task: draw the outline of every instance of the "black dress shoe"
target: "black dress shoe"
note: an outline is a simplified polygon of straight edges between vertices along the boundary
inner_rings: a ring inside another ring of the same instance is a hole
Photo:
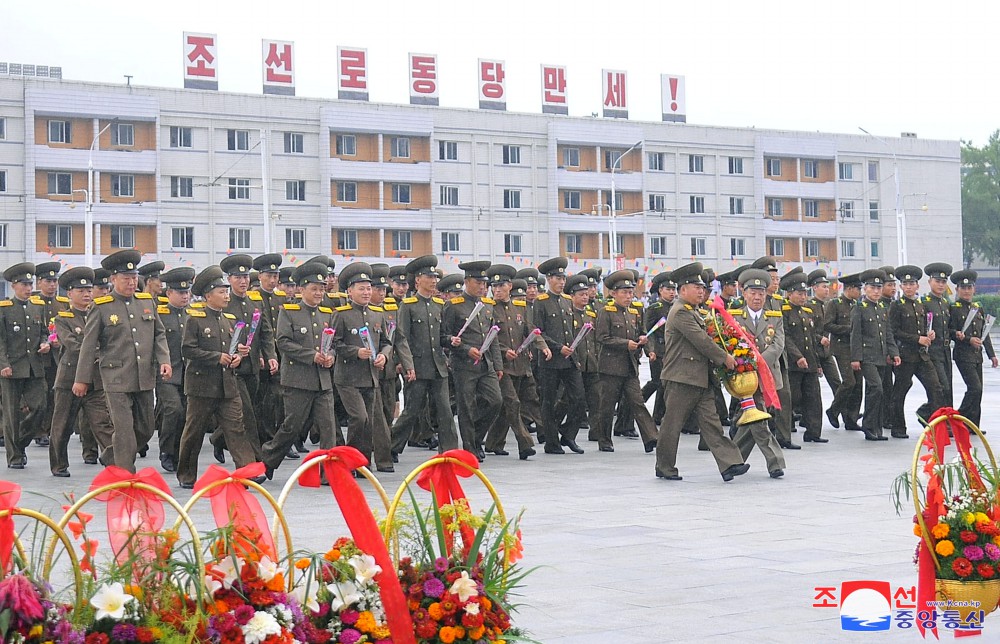
[[[657,439],[653,439],[644,443],[644,449],[646,453],[652,453],[656,448],[658,443]]]
[[[684,434],[695,435],[699,435],[700,433],[700,429],[698,428],[682,428],[681,433]]]
[[[290,447],[286,453],[285,458],[296,460],[302,458],[294,449]]]
[[[783,449],[793,450],[797,450],[801,449],[801,446],[793,443],[791,441],[787,441],[779,440],[778,442],[780,447]]]
[[[582,454],[586,451],[578,445],[575,441],[567,439],[561,439],[560,444],[568,448],[575,453]]]
[[[300,454],[305,454],[309,453],[309,449],[305,447],[302,441],[297,441],[294,446],[296,452]]]
[[[408,444],[409,446],[417,448],[429,448],[429,441],[425,440],[421,440],[417,441],[409,441]]]
[[[904,431],[901,432],[895,431],[891,433],[892,438],[904,439],[908,439],[909,438],[908,434]]]
[[[824,438],[818,437],[813,437],[805,436],[803,438],[804,442],[824,443],[828,443],[830,441]]]
[[[98,464],[98,459],[95,457],[88,457],[84,459],[84,463],[88,465],[94,465]]]
[[[661,478],[665,480],[674,481],[678,481],[683,480],[683,477],[679,475],[667,475],[663,474],[660,470],[656,469],[655,472],[657,478]]]
[[[138,452],[138,457],[141,458],[145,458],[147,455],[148,451],[148,447],[146,448],[140,449]]]
[[[194,485],[194,483],[179,483],[179,487],[182,489],[189,489],[187,490],[193,489]]]
[[[777,469],[775,470],[770,472],[769,475],[770,477],[775,479],[783,477],[784,473],[782,469]]]
[[[389,465],[390,466],[377,466],[377,468],[376,468],[378,472],[389,473],[394,473],[395,471],[393,466]]]
[[[399,461],[399,454],[396,452],[391,452],[391,459],[393,463],[398,463]]]
[[[166,456],[161,457],[161,465],[162,469],[166,472],[176,472],[176,467],[173,460],[169,455],[164,455]]]
[[[544,453],[549,454],[566,454],[562,447],[556,446],[549,447],[547,444],[544,450]]]
[[[483,463],[486,459],[486,455],[484,451],[480,450],[475,450],[475,454],[479,463]]]
[[[581,422],[579,429],[584,430],[582,429],[586,429],[589,430],[590,428],[589,421],[585,420]]]
[[[248,479],[248,480],[253,482],[259,485],[262,485],[267,479],[266,475],[258,475],[260,476],[253,477]]]
[[[50,441],[48,437],[42,436],[34,439],[37,446],[46,447],[50,445]]]
[[[613,435],[622,437],[636,439],[634,438],[639,438],[639,435],[634,428],[620,432],[616,433]]]
[[[505,450],[501,449],[497,450],[487,450],[488,452],[498,456],[505,456],[510,455],[508,454],[510,453]]]
[[[64,478],[68,478],[71,476],[68,470],[60,470],[52,473],[54,477]]]
[[[267,480],[272,480],[273,478],[274,472],[275,470],[269,466],[265,465],[265,476]]]
[[[615,451],[613,446],[599,446],[599,451],[602,452],[613,452]]]
[[[732,480],[736,476],[744,475],[750,468],[750,464],[742,463],[744,464],[733,465],[729,467],[721,473],[723,480],[727,482]]]
[[[844,426],[845,431],[865,431],[862,427],[856,423],[852,423],[848,424],[845,420],[845,428]]]
[[[214,457],[217,462],[221,464],[225,464],[225,456],[224,449],[218,446],[214,446]]]
[[[536,451],[532,448],[527,449],[519,452],[519,460],[527,460],[531,456],[536,455]]]

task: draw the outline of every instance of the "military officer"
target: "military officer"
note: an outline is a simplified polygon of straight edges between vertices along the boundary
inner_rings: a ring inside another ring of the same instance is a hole
[[[536,363],[533,358],[534,352],[530,346],[522,353],[528,359],[528,372],[518,381],[517,392],[520,403],[522,421],[529,432],[535,432],[542,424],[541,406],[535,374],[536,370]],[[515,277],[511,283],[511,299],[524,307],[523,313],[526,324],[530,330],[535,329],[533,311],[527,300],[527,281]]]
[[[724,482],[746,473],[749,469],[732,440],[724,435],[709,383],[709,373],[714,365],[735,369],[735,359],[708,337],[705,319],[698,312],[698,307],[704,298],[705,285],[701,278],[702,266],[698,261],[676,269],[669,278],[678,285],[679,300],[671,308],[665,328],[665,345],[661,377],[664,381],[665,405],[669,412],[664,418],[657,444],[655,472],[657,477],[673,481],[682,479],[676,466],[676,456],[681,427],[689,415],[693,412],[705,440],[715,459]]]
[[[952,378],[953,374],[951,342],[951,306],[946,294],[948,279],[954,270],[951,265],[941,262],[925,265],[924,272],[928,276],[930,293],[922,298],[925,311],[932,315],[931,328],[935,334],[935,338],[928,349],[928,354],[937,374],[940,387],[939,406],[951,407],[953,403]],[[928,419],[936,410],[929,400],[918,409],[918,415]]]
[[[281,267],[279,271],[279,286],[283,294],[284,301],[281,304],[294,301],[299,291],[299,286],[294,282],[293,274],[296,267],[291,266]]]
[[[887,276],[879,269],[870,269],[861,273],[860,278],[864,284],[864,299],[855,306],[852,312],[851,337],[851,368],[862,375],[865,384],[864,397],[865,406],[862,427],[866,440],[889,440],[883,435],[882,400],[885,393],[882,388],[883,372],[889,365],[898,366],[900,359],[882,300],[882,288]]]
[[[162,292],[162,285],[161,274],[165,267],[164,261],[153,261],[138,267],[138,273],[143,283],[143,291],[151,295],[153,299],[161,303],[160,299]]]
[[[391,427],[398,413],[398,396],[401,389],[400,380],[401,368],[398,355],[401,351],[408,350],[405,336],[396,333],[399,302],[387,292],[391,289],[390,276],[390,267],[386,264],[372,264],[373,274],[371,305],[382,309],[387,336],[393,348],[386,365],[378,374],[383,414],[387,429]]]
[[[481,462],[486,457],[482,445],[487,433],[501,412],[502,398],[499,381],[503,374],[503,360],[500,346],[494,341],[485,351],[481,352],[486,336],[494,324],[493,313],[494,300],[485,296],[489,261],[475,261],[462,263],[457,267],[465,272],[465,292],[452,300],[442,313],[441,345],[451,349],[451,364],[455,378],[459,426],[464,449],[476,454]],[[473,316],[476,302],[482,302],[484,306]]]
[[[311,422],[319,434],[321,449],[329,449],[335,446],[336,420],[334,416],[331,368],[335,359],[332,348],[328,351],[324,345],[324,329],[332,327],[333,310],[321,305],[325,292],[327,265],[323,263],[314,262],[302,264],[294,270],[293,279],[301,291],[301,300],[284,304],[279,312],[275,338],[277,352],[282,357],[279,371],[285,416],[279,429],[271,439],[262,445],[263,461],[266,467],[266,476],[270,479],[304,428]]]
[[[962,270],[951,274],[951,281],[956,285],[957,298],[951,307],[950,331],[955,343],[954,348],[954,360],[966,386],[966,392],[958,409],[959,413],[979,426],[981,418],[981,407],[983,387],[983,378],[982,369],[983,361],[982,352],[984,348],[994,368],[1000,365],[989,335],[984,335],[985,323],[985,314],[978,302],[973,302],[977,273],[972,270]]]
[[[204,298],[205,304],[203,308],[188,310],[188,319],[183,333],[182,354],[186,363],[184,386],[187,401],[185,425],[181,435],[177,469],[177,478],[181,488],[192,489],[198,476],[198,457],[201,450],[205,433],[214,419],[215,432],[225,435],[227,445],[238,468],[254,462],[255,458],[243,421],[239,387],[235,373],[244,357],[238,350],[230,354],[237,316],[224,310],[230,299],[230,285],[225,281],[223,269],[218,266],[209,266],[198,274],[192,286],[193,294]],[[259,477],[255,481],[260,484],[265,477]]]
[[[728,309],[733,301],[737,296],[737,292],[739,273],[740,268],[717,276],[720,286],[720,290],[719,295],[722,299],[724,304]]]
[[[51,347],[45,315],[46,307],[42,300],[30,294],[36,268],[33,263],[26,262],[14,265],[5,270],[3,276],[12,286],[13,297],[0,301],[0,390],[5,403],[4,418],[5,447],[8,469],[23,469],[27,461],[24,450],[38,434],[46,401],[45,367]]]
[[[407,273],[407,266],[404,264],[389,267],[389,283],[391,291],[391,297],[396,301],[397,305],[404,298],[408,296],[410,291],[409,282],[409,277]]]
[[[862,377],[851,368],[851,327],[852,313],[860,294],[861,282],[858,274],[851,274],[839,278],[842,288],[842,295],[827,302],[825,306],[824,328],[830,337],[831,353],[835,357],[841,378],[841,383],[826,414],[834,428],[839,428],[839,418],[843,417],[845,430],[861,431],[858,421],[862,396]]]
[[[463,290],[463,275],[460,273],[453,273],[439,278],[437,289],[440,295],[446,302],[450,302],[454,298],[460,295]]]
[[[786,276],[781,282],[781,288],[786,292],[789,303],[783,307],[783,321],[785,336],[785,352],[788,359],[788,380],[785,384],[790,390],[793,408],[801,411],[801,422],[805,430],[803,442],[825,443],[829,440],[822,437],[822,400],[819,379],[821,361],[819,357],[819,338],[816,328],[816,319],[821,317],[808,304],[808,275],[798,272]]]
[[[54,335],[54,320],[58,311],[68,309],[68,297],[58,295],[58,279],[62,266],[60,261],[52,261],[37,264],[35,268],[37,292],[36,298],[43,301],[45,310],[44,319],[50,336]],[[40,446],[48,446],[53,406],[53,389],[58,365],[56,351],[51,351],[42,359],[45,366],[46,392],[46,402],[38,434],[35,438],[35,443]],[[53,349],[59,350],[57,338],[53,345]]]
[[[830,297],[830,283],[825,269],[816,269],[807,275],[807,284],[814,294],[808,301],[808,306],[812,309],[816,339],[816,350],[821,372],[832,392],[835,396],[841,382],[838,365],[831,351],[831,342],[826,327],[826,307]]]
[[[254,258],[252,266],[257,271],[259,283],[257,291],[261,297],[263,306],[262,311],[267,318],[273,333],[276,324],[278,312],[284,300],[284,293],[279,287],[282,256],[278,253],[267,253]],[[254,411],[258,425],[257,433],[261,442],[268,440],[275,432],[284,412],[280,411],[281,397],[278,389],[278,375],[268,369],[259,369],[258,393],[255,399]]]
[[[156,412],[159,422],[159,450],[161,466],[166,472],[176,472],[181,437],[186,419],[186,397],[184,393],[184,362],[182,352],[184,330],[188,317],[187,308],[191,299],[191,289],[195,275],[195,269],[190,267],[178,267],[161,274],[161,282],[165,285],[167,302],[158,306],[157,311],[165,331],[172,371],[169,379],[160,378],[156,385]]]
[[[573,359],[579,369],[583,383],[586,405],[586,421],[580,428],[588,427],[588,440],[597,443],[600,439],[598,432],[598,417],[602,404],[598,356],[599,352],[595,334],[592,330],[583,339],[574,350]],[[598,316],[591,302],[589,277],[579,273],[568,278],[563,292],[570,297],[573,332],[578,333],[588,322],[592,327],[596,326]],[[554,418],[563,419],[566,415],[569,402],[565,397],[558,401]]]
[[[897,292],[897,283],[894,266],[883,266],[878,268],[886,274],[886,280],[882,288],[881,300],[887,320],[891,304],[895,301]],[[892,421],[891,394],[893,390],[894,368],[890,366],[883,371],[883,421],[886,429],[892,430]]]
[[[603,300],[599,292],[599,288],[601,283],[602,267],[596,266],[583,269],[577,273],[587,278],[589,303],[596,309],[599,305],[603,304]]]
[[[905,265],[896,267],[895,274],[900,283],[902,295],[890,305],[889,317],[893,335],[898,347],[901,362],[896,371],[892,394],[892,406],[891,435],[895,438],[908,438],[904,410],[905,398],[912,385],[912,378],[915,374],[924,388],[932,409],[936,410],[939,406],[940,386],[936,371],[931,363],[928,350],[935,338],[934,331],[928,329],[927,315],[923,304],[917,293],[923,272],[918,266]]]
[[[101,297],[108,294],[111,289],[110,279],[111,275],[110,271],[101,267],[94,269],[94,284],[92,293],[94,298]]]
[[[645,401],[654,393],[656,394],[652,416],[654,423],[659,427],[665,412],[663,400],[663,385],[659,375],[662,370],[662,360],[664,345],[663,339],[665,331],[662,327],[652,334],[646,348],[649,357],[650,371],[650,380],[642,389],[643,397]],[[648,333],[657,323],[661,319],[667,316],[676,296],[676,284],[670,281],[670,271],[663,271],[652,278],[652,285],[657,297],[655,302],[646,307],[644,316],[645,329]]]

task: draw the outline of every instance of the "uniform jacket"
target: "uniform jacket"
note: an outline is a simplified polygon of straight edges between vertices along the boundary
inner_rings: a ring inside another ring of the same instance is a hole
[[[854,308],[852,313],[851,336],[851,361],[874,364],[879,367],[888,365],[885,359],[899,355],[889,322],[886,308],[882,302],[874,303],[864,298]]]
[[[786,345],[783,318],[783,310],[769,309],[766,303],[756,322],[752,319],[749,309],[743,308],[729,311],[737,322],[742,326],[755,341],[758,349],[771,370],[776,390],[781,389],[783,385],[780,367],[780,361],[784,353]]]
[[[595,327],[579,344],[575,350],[572,359],[582,373],[599,373],[598,357],[599,351]],[[588,322],[596,326],[598,315],[591,305],[587,305],[584,310],[570,306],[574,334]],[[559,354],[554,353],[552,360],[565,359]]]
[[[81,311],[73,309],[58,311],[55,320],[55,326],[61,349],[59,357],[55,383],[55,388],[70,390],[75,382],[81,347],[85,333],[87,317],[90,311]],[[103,389],[100,372],[96,371],[92,389],[95,391]]]
[[[817,313],[809,306],[799,306],[789,303],[783,307],[783,322],[785,337],[785,352],[788,358],[788,371],[816,373],[820,367],[819,342],[819,336],[816,332]],[[805,358],[809,365],[804,369],[798,366],[797,361],[801,358]]]
[[[927,322],[925,308],[920,298],[908,298],[902,295],[898,300],[894,301],[889,308],[890,325],[899,353],[902,362],[910,362],[929,361],[928,349],[918,344],[919,337],[927,335]]]
[[[516,351],[534,328],[531,322],[530,317],[526,304],[523,300],[511,300],[507,302],[497,301],[493,309],[495,323],[501,328],[495,342],[499,343],[503,361],[503,370],[506,375],[517,376],[527,376],[531,374],[530,351],[532,347],[540,351],[546,344],[538,335],[521,354],[513,360],[509,360],[505,355],[507,350]]]
[[[270,292],[260,288],[257,292],[260,295],[263,306],[263,310],[267,317],[273,331],[276,328],[278,312],[285,300],[285,293],[277,289]]]
[[[444,378],[448,376],[447,359],[440,342],[440,334],[442,315],[445,303],[443,299],[436,297],[426,298],[418,294],[403,299],[396,315],[396,330],[393,337],[399,336],[406,339],[407,351],[395,354],[405,371],[414,370],[417,379],[427,379]]]
[[[572,345],[577,333],[573,325],[572,304],[569,295],[559,295],[547,292],[538,296],[535,301],[533,308],[533,321],[540,330],[542,339],[546,342],[553,355],[552,360],[546,361],[542,355],[538,355],[538,366],[544,368],[562,369],[578,367],[576,361],[563,358],[560,352],[562,347]]]
[[[830,348],[834,355],[849,353],[851,344],[851,329],[852,311],[857,303],[842,295],[826,302],[825,307],[825,331],[830,334]]]
[[[90,384],[94,383],[94,367],[98,364],[105,391],[116,393],[147,391],[154,389],[157,380],[159,364],[170,364],[171,360],[163,325],[156,312],[157,304],[148,293],[136,293],[132,298],[113,293],[95,299],[93,310],[89,313],[75,381]]]
[[[662,300],[658,300],[647,307],[644,314],[644,330],[647,332],[658,322],[661,317],[667,317],[672,304]],[[664,331],[662,326],[658,331],[650,336],[645,349],[646,353],[655,353],[658,359],[662,357],[664,345]]]
[[[826,318],[827,302],[814,297],[809,299],[807,306],[812,310],[813,314],[816,349],[818,357],[822,359],[832,355],[832,341],[830,346],[825,347],[820,343],[820,339],[828,334]]]
[[[49,357],[37,353],[40,345],[48,340],[47,324],[44,320],[45,306],[37,297],[33,296],[27,300],[23,301],[13,298],[0,301],[0,369],[10,367],[13,372],[12,378],[44,377],[44,369]]]
[[[941,360],[951,359],[951,329],[950,325],[951,311],[950,302],[945,298],[929,294],[921,298],[925,311],[933,314],[932,329],[936,332],[936,337],[929,348],[930,359]]]
[[[281,362],[279,370],[281,385],[311,391],[324,391],[332,388],[332,377],[330,369],[321,367],[314,362],[315,354],[322,350],[323,329],[332,327],[333,310],[324,306],[311,307],[301,302],[283,304],[278,316],[278,323],[275,335],[277,351],[281,354]]]
[[[377,355],[385,355],[387,366],[392,354],[392,345],[388,339],[383,311],[381,307],[361,305],[350,303],[337,308],[333,321],[334,337],[334,346],[337,357],[334,373],[334,381],[337,386],[347,386],[365,388],[377,386],[380,376],[380,370],[374,366],[374,358],[362,359],[358,357],[359,349],[368,348],[360,332],[361,327],[367,327]]]
[[[698,310],[691,305],[684,302],[675,302],[670,311],[666,322],[665,343],[661,379],[703,388],[709,388],[709,374],[713,364],[724,365],[728,354],[708,336],[705,319]]]
[[[184,385],[184,361],[182,355],[182,345],[184,330],[188,317],[187,309],[173,307],[168,304],[158,306],[157,311],[165,330],[166,339],[172,368],[171,378],[163,382],[179,386]]]
[[[221,355],[229,353],[236,316],[223,311],[217,311],[206,306],[200,309],[189,309],[182,340],[182,355],[186,364],[184,383],[185,394],[189,396],[212,398],[233,398],[239,395],[235,370],[220,364]]]
[[[977,349],[971,345],[970,338],[975,337],[982,338],[983,331],[985,326],[985,313],[978,302],[969,303],[959,299],[951,305],[950,328],[952,338],[955,342],[953,356],[955,361],[968,363],[979,364],[983,362],[982,351],[984,348],[991,359],[996,356],[990,337],[983,338],[982,348]],[[974,308],[977,312],[975,317],[966,331],[964,340],[958,340],[954,333],[961,331],[968,316]]]
[[[385,323],[385,332],[392,346],[385,368],[379,372],[379,379],[383,381],[388,380],[393,380],[397,378],[397,365],[401,364],[400,355],[409,352],[408,344],[405,334],[397,333],[398,323],[399,305],[394,297],[385,298],[380,308],[382,309]],[[409,361],[412,363],[412,356]]]
[[[273,329],[266,311],[266,307],[263,298],[259,292],[249,290],[243,298],[232,293],[229,303],[224,310],[228,313],[234,315],[237,322],[242,321],[246,324],[241,332],[240,343],[245,344],[248,338],[254,310],[261,310],[260,320],[251,346],[249,355],[242,360],[236,371],[237,375],[248,376],[259,374],[261,358],[265,363],[271,359],[276,359]]]
[[[485,297],[481,299],[485,305],[466,329],[461,338],[461,345],[457,347],[451,346],[451,337],[457,335],[475,307],[475,299],[465,294],[454,298],[445,306],[442,316],[440,344],[451,349],[451,364],[454,371],[469,371],[478,373],[487,369],[502,372],[503,362],[499,344],[495,340],[477,366],[467,353],[470,348],[479,349],[482,345],[486,335],[494,323],[493,300]]]
[[[594,333],[599,348],[598,369],[600,373],[618,376],[637,376],[639,356],[643,350],[628,351],[628,340],[637,341],[643,335],[642,313],[632,306],[621,307],[612,302],[601,308],[598,312]]]

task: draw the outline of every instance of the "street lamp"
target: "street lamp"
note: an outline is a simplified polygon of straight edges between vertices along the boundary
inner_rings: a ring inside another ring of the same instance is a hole
[[[891,153],[893,160],[893,173],[895,193],[896,228],[897,246],[897,265],[905,265],[907,261],[906,220],[905,210],[903,206],[903,200],[900,193],[900,185],[898,163],[897,157],[895,152],[886,140],[871,133],[859,126],[859,130],[881,143]]]
[[[623,158],[631,152],[642,145],[642,141],[638,141],[620,155],[615,160],[611,165],[611,188],[610,211],[610,230],[609,245],[610,269],[609,273],[616,271],[617,245],[617,234],[615,204],[616,200],[615,170],[619,167]]]
[[[612,263],[611,266],[611,273],[615,270],[614,266],[615,248],[616,243],[614,239],[615,228],[612,222],[612,217],[609,216],[608,225],[609,223],[609,249],[611,253],[609,256]],[[609,204],[598,203],[592,205],[591,215],[593,216],[602,215],[604,208],[610,208]]]
[[[87,206],[85,210],[85,265],[93,268],[93,217],[92,213],[93,205],[94,185],[94,173],[93,156],[95,148],[99,142],[101,135],[108,130],[120,120],[116,117],[97,133],[90,146],[88,160],[88,189],[86,190]]]

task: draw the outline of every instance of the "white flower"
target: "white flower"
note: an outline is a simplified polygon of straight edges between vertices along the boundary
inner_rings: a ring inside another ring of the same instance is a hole
[[[273,615],[263,611],[257,611],[247,624],[241,627],[246,644],[261,644],[271,635],[280,635],[282,629]]]
[[[213,596],[219,590],[223,588],[223,583],[211,575],[205,575],[204,584],[205,584],[205,588],[208,592],[209,596]]]
[[[263,581],[267,582],[273,579],[278,572],[278,566],[276,562],[271,561],[269,557],[265,555],[258,564],[258,575]]]
[[[470,578],[467,571],[463,571],[460,578],[456,579],[449,590],[450,593],[458,596],[461,602],[467,601],[470,597],[477,596],[478,592],[476,582]]]
[[[229,589],[235,581],[239,579],[239,568],[242,564],[242,560],[235,562],[232,557],[225,557],[215,566],[215,570],[222,575],[222,588]]]
[[[293,619],[293,615],[290,609],[285,604],[274,604],[271,608],[270,612],[280,624],[291,624]]]
[[[376,564],[374,557],[370,555],[366,554],[352,557],[349,562],[354,569],[356,576],[359,581],[367,582],[372,581],[375,576],[382,572],[382,568]]]
[[[314,584],[307,593],[305,586],[299,586],[293,589],[292,595],[299,603],[303,607],[312,612],[318,613],[320,609],[317,598],[318,588]]]
[[[480,604],[473,602],[463,607],[464,611],[468,614],[475,615],[479,614],[480,610]]]
[[[124,618],[127,605],[135,601],[135,597],[125,592],[122,584],[117,582],[110,584],[104,584],[90,600],[91,605],[96,609],[95,620],[110,618],[117,621]]]
[[[338,583],[329,584],[328,589],[334,597],[330,600],[331,608],[335,612],[352,605],[360,601],[362,597],[355,583],[350,581],[346,581]]]

